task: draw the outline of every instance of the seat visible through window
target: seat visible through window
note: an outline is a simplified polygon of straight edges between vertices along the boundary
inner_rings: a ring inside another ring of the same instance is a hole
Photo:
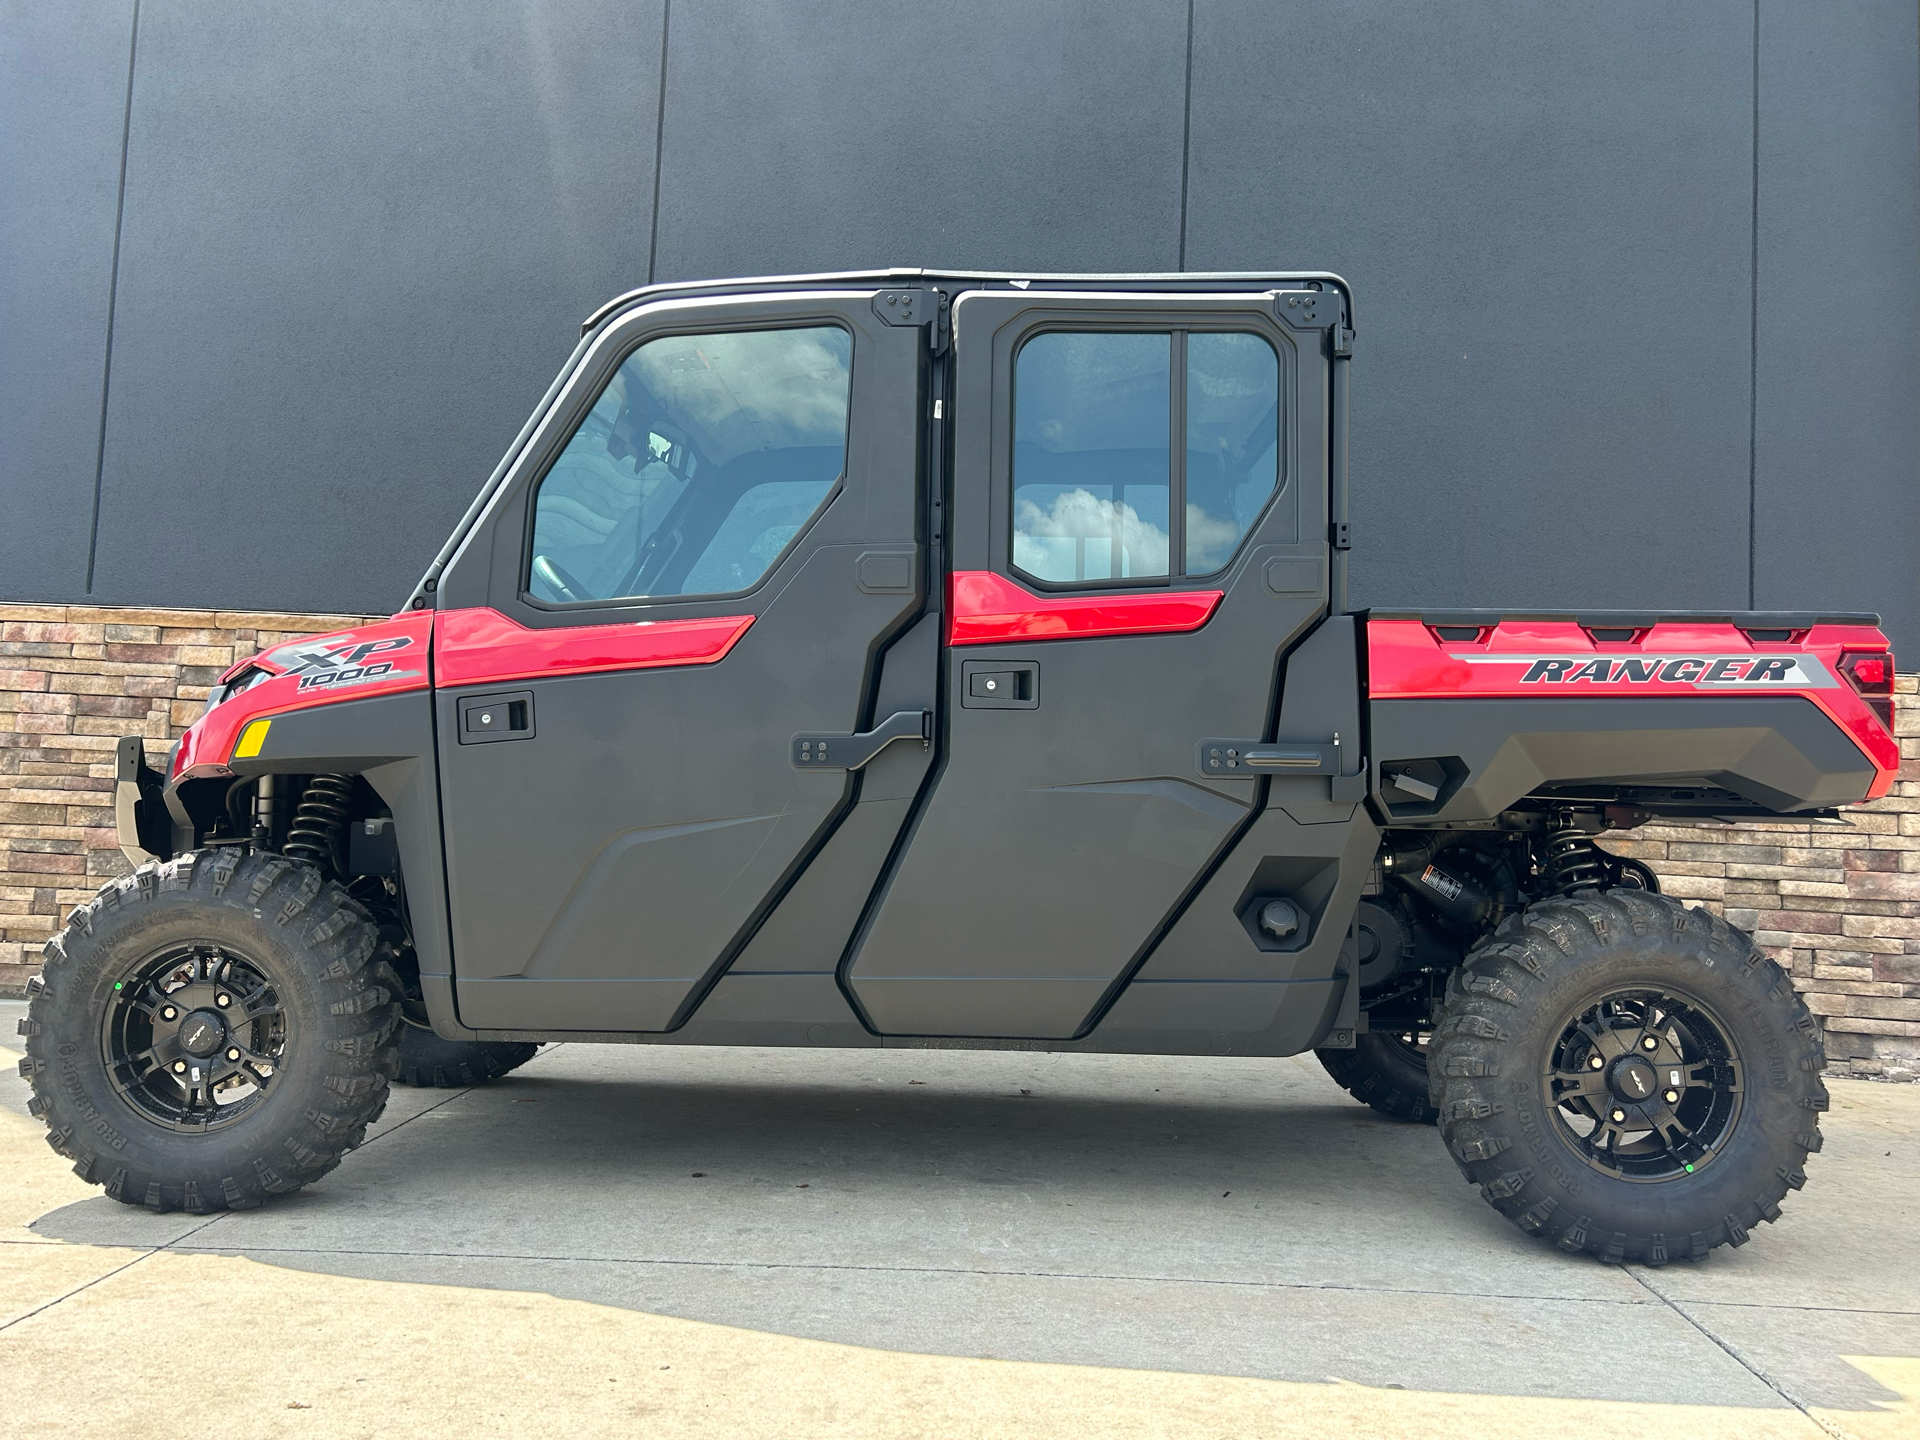
[[[739,592],[757,584],[829,499],[844,471],[852,336],[836,326],[661,337],[641,346],[623,363],[539,486],[526,585],[533,599],[561,604]]]

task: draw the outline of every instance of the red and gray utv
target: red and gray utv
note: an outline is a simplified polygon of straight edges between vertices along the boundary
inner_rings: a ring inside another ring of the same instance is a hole
[[[1314,1049],[1338,1083],[1385,1114],[1437,1125],[1452,1156],[1502,1214],[1565,1249],[1651,1264],[1743,1241],[1801,1183],[1825,1104],[1820,1033],[1783,973],[1736,927],[1660,895],[1655,874],[1594,840],[1653,818],[1837,820],[1835,808],[1887,793],[1896,772],[1889,647],[1873,615],[1349,609],[1346,600],[1350,292],[1331,274],[1008,277],[901,271],[648,287],[606,305],[402,610],[389,622],[282,646],[235,667],[158,770],[133,738],[119,750],[119,831],[135,869],[70,916],[32,989],[24,1067],[54,1147],[115,1198],[160,1209],[248,1207],[326,1175],[380,1112],[390,1083],[469,1084],[505,1073],[547,1040],[828,1047],[939,1046],[1281,1057]]]

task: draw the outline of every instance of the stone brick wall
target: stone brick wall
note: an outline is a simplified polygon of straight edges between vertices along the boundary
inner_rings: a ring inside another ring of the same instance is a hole
[[[112,805],[114,742],[126,734],[146,734],[153,759],[199,714],[212,683],[237,660],[289,639],[365,623],[367,617],[0,604],[0,994],[18,994],[38,965],[38,950],[71,908],[128,867],[117,846]]]
[[[113,742],[125,733],[144,732],[156,753],[199,713],[211,683],[235,660],[291,638],[365,623],[369,617],[0,605],[0,993],[16,993],[37,966],[37,950],[70,908],[127,867],[117,848],[111,804]],[[1788,972],[1826,1026],[1828,1051],[1837,1067],[1858,1075],[1920,1080],[1920,713],[1915,677],[1901,677],[1903,775],[1890,797],[1852,810],[1850,827],[1779,823],[1705,827],[1652,826],[1604,837],[1608,848],[1647,860],[1671,894],[1699,901],[1749,930]]]

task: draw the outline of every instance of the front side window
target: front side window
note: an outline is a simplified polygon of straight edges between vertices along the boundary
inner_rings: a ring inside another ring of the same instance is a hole
[[[1225,567],[1279,485],[1279,360],[1271,344],[1259,335],[1241,332],[1075,332],[1044,332],[1023,345],[1014,364],[1013,565],[1038,580],[1064,583],[1207,574]]]
[[[537,490],[527,588],[533,599],[562,603],[736,592],[756,585],[825,503],[845,469],[852,336],[842,328],[821,327],[667,336],[643,344],[622,364]]]

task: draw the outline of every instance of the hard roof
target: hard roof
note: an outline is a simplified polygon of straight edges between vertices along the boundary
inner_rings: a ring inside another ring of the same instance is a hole
[[[633,289],[603,304],[584,321],[581,334],[588,334],[616,312],[638,302],[660,298],[858,284],[891,285],[950,282],[964,288],[1079,288],[1202,289],[1227,285],[1278,288],[1314,286],[1339,290],[1347,307],[1346,328],[1354,328],[1353,303],[1350,285],[1336,273],[1319,271],[1076,273],[1029,273],[899,268],[884,270],[833,272],[660,283]]]

